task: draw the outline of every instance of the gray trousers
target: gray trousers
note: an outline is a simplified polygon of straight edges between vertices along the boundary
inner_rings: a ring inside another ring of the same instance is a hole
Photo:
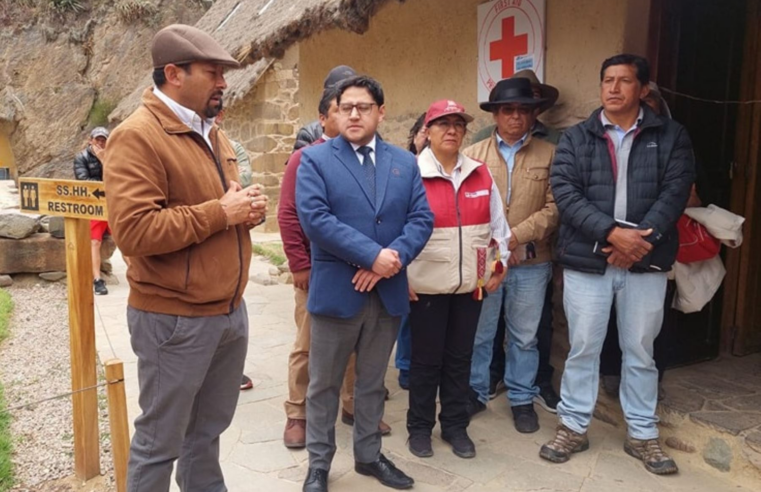
[[[169,490],[174,461],[179,459],[176,480],[182,492],[227,492],[219,462],[219,436],[231,423],[238,399],[248,340],[248,316],[244,302],[230,315],[191,318],[146,312],[129,307],[127,315],[132,347],[138,358],[139,402],[142,413],[135,421],[135,431],[131,444],[128,472],[128,492],[161,492]]]
[[[344,319],[312,314],[309,372],[310,380],[307,393],[306,414],[307,418],[306,445],[309,455],[309,467],[329,470],[336,450],[335,439],[335,426],[339,403],[339,396],[348,360],[352,352],[356,351],[356,376],[354,398],[355,419],[353,433],[355,461],[363,463],[375,462],[380,456],[381,436],[378,427],[383,415],[385,395],[384,380],[391,352],[397,336],[401,318],[392,316],[387,313],[377,293],[371,293],[365,306],[354,318]]]

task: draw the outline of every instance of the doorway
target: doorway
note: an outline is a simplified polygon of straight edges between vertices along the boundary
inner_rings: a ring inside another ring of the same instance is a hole
[[[761,255],[751,255],[753,246],[757,252],[761,227],[753,227],[751,217],[756,204],[754,189],[758,188],[756,168],[758,163],[759,107],[724,102],[751,99],[761,80],[759,54],[761,0],[652,0],[650,14],[649,57],[653,67],[652,77],[661,87],[675,119],[686,127],[692,139],[697,165],[697,188],[704,205],[712,203],[746,217],[745,242],[739,250],[724,251],[723,258],[728,271],[722,287],[710,303],[700,312],[688,314],[673,311],[674,340],[671,359],[675,366],[713,358],[722,353],[743,354],[761,351],[761,307],[757,306],[761,293]]]

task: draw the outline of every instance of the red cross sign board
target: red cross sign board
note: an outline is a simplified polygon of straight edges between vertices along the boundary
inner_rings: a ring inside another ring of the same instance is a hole
[[[515,72],[525,69],[533,69],[540,81],[544,81],[544,54],[546,29],[545,20],[545,0],[494,0],[478,6],[478,102],[487,101],[490,91],[500,80],[511,77]]]

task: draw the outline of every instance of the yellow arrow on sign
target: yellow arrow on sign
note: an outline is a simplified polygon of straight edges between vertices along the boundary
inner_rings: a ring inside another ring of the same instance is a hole
[[[86,181],[37,178],[19,178],[20,209],[25,212],[47,215],[54,215],[75,218],[102,220],[107,220],[107,210],[103,183],[99,181]]]

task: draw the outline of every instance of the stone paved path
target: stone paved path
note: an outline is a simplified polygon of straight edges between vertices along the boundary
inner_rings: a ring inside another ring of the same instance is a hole
[[[624,431],[595,420],[590,430],[591,448],[562,465],[553,465],[538,458],[538,447],[552,436],[556,419],[539,408],[541,431],[524,436],[513,429],[508,406],[504,396],[492,402],[488,410],[475,418],[469,431],[477,446],[478,457],[465,461],[454,456],[434,430],[434,458],[419,459],[407,452],[404,422],[408,396],[396,383],[396,370],[391,367],[386,378],[392,398],[387,402],[385,419],[393,428],[392,434],[384,439],[384,453],[417,480],[414,490],[422,492],[496,491],[619,492],[665,491],[682,492],[748,492],[761,487],[743,488],[714,472],[698,468],[699,456],[673,452],[681,467],[681,474],[671,477],[655,477],[622,451]],[[289,451],[281,443],[284,420],[283,404],[287,391],[287,358],[294,334],[292,287],[287,285],[263,286],[250,282],[245,294],[251,327],[246,373],[254,380],[255,390],[242,392],[233,424],[222,438],[221,459],[229,491],[259,491],[274,492],[299,491],[306,471],[307,451]],[[125,314],[128,288],[124,277],[125,267],[118,252],[112,260],[121,285],[109,287],[110,295],[96,298],[97,349],[101,360],[117,357],[124,361],[129,415],[131,421],[139,414],[135,358],[130,347]],[[330,491],[390,491],[372,479],[357,475],[353,470],[350,428],[339,422],[336,428],[338,450],[330,477]],[[252,273],[267,272],[270,266],[256,261],[252,266]]]

